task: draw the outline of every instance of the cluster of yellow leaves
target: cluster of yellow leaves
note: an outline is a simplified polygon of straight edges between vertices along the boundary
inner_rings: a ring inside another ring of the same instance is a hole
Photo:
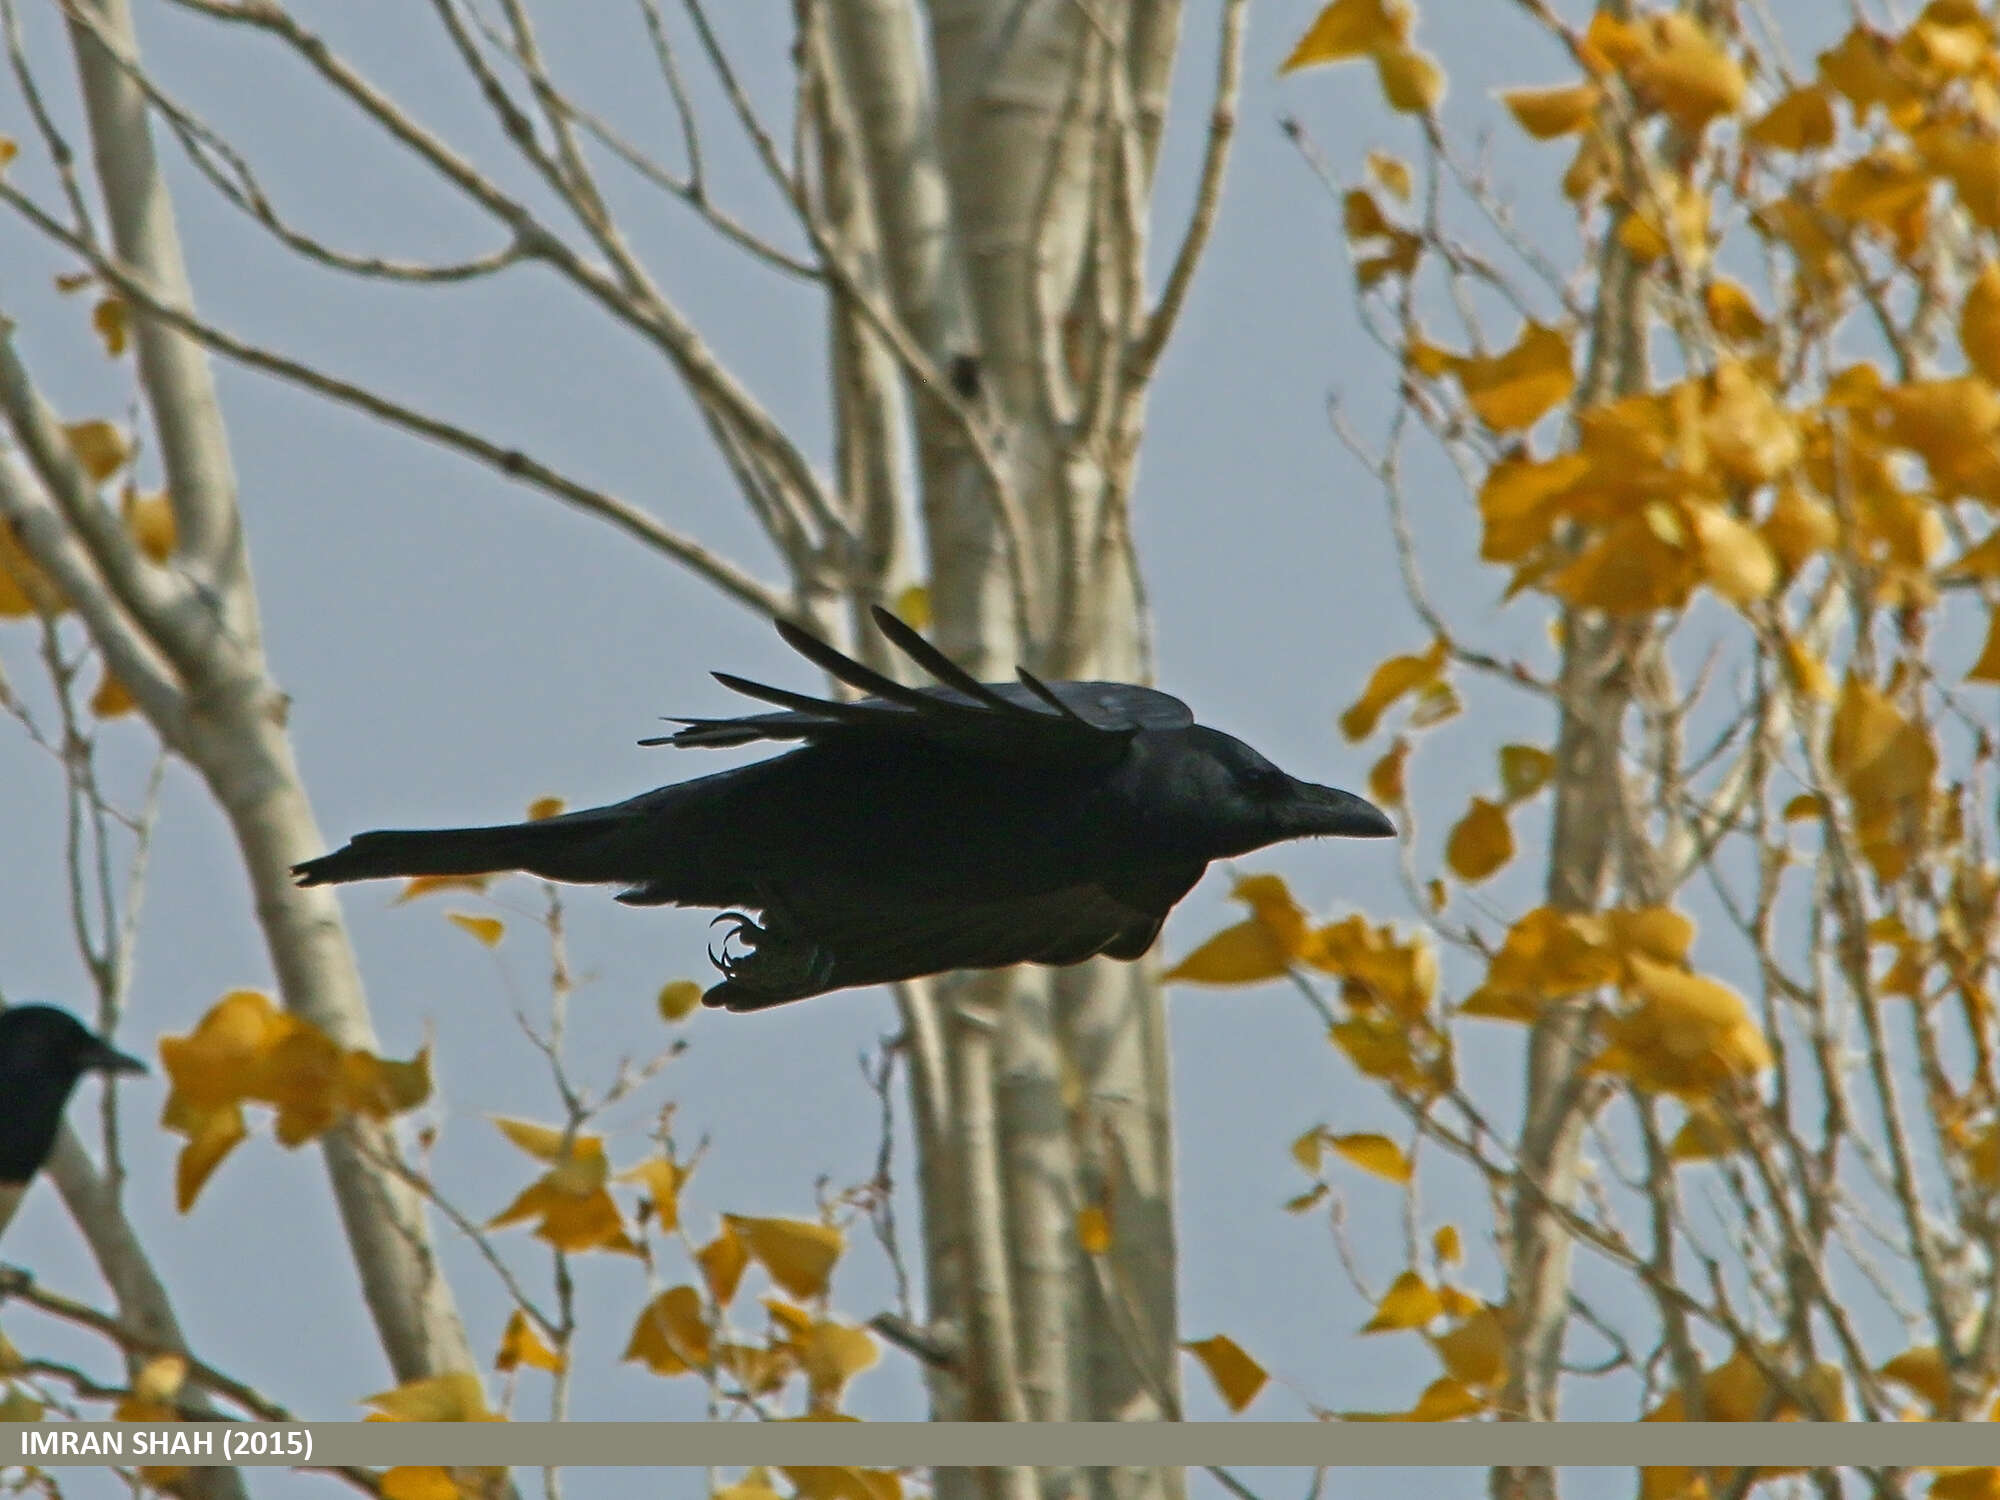
[[[341,1047],[317,1027],[279,1008],[262,992],[241,989],[222,997],[188,1035],[162,1037],[159,1051],[172,1087],[161,1117],[163,1126],[188,1138],[177,1163],[177,1198],[180,1210],[187,1213],[211,1173],[248,1132],[242,1107],[253,1102],[276,1109],[276,1140],[293,1149],[352,1115],[380,1121],[415,1108],[431,1095],[429,1049],[404,1062],[388,1061],[367,1050]]]
[[[0,523],[0,618],[58,617],[69,607],[55,583],[32,561],[10,527]],[[176,547],[173,515],[165,491],[142,494],[128,481],[121,495],[121,513],[127,532],[142,556],[159,565],[166,562]],[[117,475],[131,460],[131,448],[122,430],[108,421],[94,419],[67,425],[63,430],[88,478],[101,483]]]
[[[1361,1072],[1413,1093],[1428,1094],[1449,1087],[1453,1075],[1449,1039],[1433,1020],[1437,975],[1435,952],[1420,937],[1402,938],[1391,927],[1371,925],[1357,915],[1314,926],[1278,875],[1258,874],[1240,878],[1231,894],[1250,907],[1250,916],[1208,939],[1166,972],[1166,980],[1220,985],[1254,983],[1284,976],[1299,964],[1337,978],[1350,1014],[1332,1027],[1331,1038]]]
[[[365,1420],[372,1422],[499,1422],[507,1418],[490,1410],[479,1377],[467,1372],[450,1372],[433,1377],[421,1378],[365,1398],[363,1404],[373,1409]],[[496,1500],[505,1491],[506,1469],[497,1467],[396,1466],[382,1475],[380,1491],[385,1500]]]
[[[1596,1071],[1618,1074],[1639,1088],[1699,1100],[1766,1070],[1773,1062],[1769,1044],[1741,996],[1719,981],[1691,972],[1687,961],[1695,930],[1687,917],[1667,908],[1624,908],[1585,914],[1540,907],[1515,922],[1490,963],[1485,980],[1460,1006],[1460,1014],[1526,1023],[1535,1019],[1546,1005],[1607,987],[1618,987],[1627,1003],[1604,1021],[1604,1046],[1591,1064]],[[1683,1156],[1700,1156],[1690,1134]]]
[[[1495,463],[1479,491],[1483,558],[1515,568],[1508,593],[1538,587],[1575,606],[1625,614],[1682,607],[1701,584],[1739,606],[1767,597],[1780,582],[1783,551],[1746,516],[1745,497],[1796,467],[1803,447],[1795,424],[1758,368],[1732,359],[1707,376],[1682,381],[1657,394],[1629,397],[1578,412],[1575,447],[1550,459],[1536,459],[1521,449]]]
[[[1723,1364],[1704,1372],[1699,1383],[1700,1420],[1714,1422],[1845,1420],[1846,1408],[1844,1384],[1839,1367],[1824,1363],[1805,1373],[1787,1372],[1782,1348],[1776,1347],[1755,1351],[1740,1347]],[[1641,1469],[1640,1500],[1707,1500],[1711,1492],[1702,1470],[1684,1466],[1654,1466]],[[1684,1392],[1675,1389],[1641,1419],[1647,1422],[1682,1422],[1690,1419]],[[1806,1472],[1802,1467],[1758,1468],[1749,1479],[1760,1481]],[[1724,1493],[1734,1493],[1738,1482],[1747,1477],[1731,1469],[1717,1471]]]
[[[647,1304],[635,1322],[623,1357],[665,1376],[695,1373],[725,1380],[750,1397],[776,1393],[794,1373],[805,1375],[810,1413],[833,1415],[847,1382],[876,1363],[879,1348],[868,1332],[774,1295],[761,1299],[770,1323],[762,1343],[735,1342],[721,1336],[724,1314],[736,1295],[744,1272],[752,1262],[764,1268],[774,1286],[796,1299],[824,1304],[831,1275],[844,1247],[844,1236],[832,1225],[808,1221],[724,1215],[718,1235],[694,1255],[705,1287],[682,1283],[660,1293]]]
[[[613,1177],[602,1137],[513,1119],[495,1119],[496,1127],[516,1146],[549,1168],[488,1223],[490,1228],[535,1221],[535,1235],[560,1250],[574,1253],[601,1250],[638,1255],[639,1247],[626,1230],[624,1215],[608,1189]],[[640,1221],[650,1216],[665,1233],[678,1227],[678,1195],[689,1170],[663,1155],[655,1155],[616,1175],[615,1181],[640,1185],[645,1191]]]
[[[1471,884],[1488,879],[1512,860],[1516,848],[1507,810],[1537,794],[1553,776],[1555,764],[1552,754],[1537,747],[1513,744],[1502,746],[1498,754],[1502,800],[1473,797],[1466,812],[1448,834],[1445,855],[1447,867],[1460,879]]]
[[[1335,0],[1321,11],[1279,69],[1285,73],[1317,65],[1366,58],[1374,63],[1386,101],[1398,112],[1428,115],[1443,98],[1446,78],[1434,59],[1410,45],[1416,10],[1409,0]]]
[[[1443,1369],[1407,1411],[1344,1412],[1345,1421],[1451,1421],[1491,1412],[1506,1379],[1506,1312],[1445,1281],[1433,1282],[1414,1269],[1400,1274],[1378,1303],[1373,1316],[1361,1329],[1364,1334],[1415,1331],[1425,1337]],[[1456,1231],[1440,1229],[1436,1241],[1441,1263],[1457,1257]]]

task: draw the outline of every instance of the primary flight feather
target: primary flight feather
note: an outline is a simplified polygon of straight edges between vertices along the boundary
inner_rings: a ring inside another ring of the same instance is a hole
[[[1383,813],[1357,795],[1290,777],[1240,740],[1197,723],[1182,701],[1152,689],[1115,682],[978,682],[897,617],[877,607],[873,618],[885,637],[936,681],[931,687],[905,687],[785,621],[777,629],[794,650],[867,697],[836,702],[716,672],[721,683],[778,710],[731,718],[678,719],[679,731],[642,744],[721,747],[769,741],[798,747],[752,765],[657,789],[621,803],[523,823],[474,828],[369,832],[295,870],[301,884],[520,870],[562,882],[622,884],[624,903],[722,908],[731,927],[704,1003],[744,1012],[835,990],[964,969],[1138,958],[1151,947],[1167,914],[1214,860],[1305,836],[1383,837],[1395,831]]]

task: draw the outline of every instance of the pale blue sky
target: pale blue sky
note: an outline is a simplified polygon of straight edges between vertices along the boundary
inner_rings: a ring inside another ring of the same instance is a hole
[[[316,808],[330,843],[364,827],[503,820],[543,793],[586,805],[729,763],[716,755],[635,748],[660,715],[727,708],[709,668],[811,686],[765,624],[609,530],[448,455],[224,364],[219,370],[273,660]],[[1137,505],[1163,685],[1297,774],[1359,788],[1375,750],[1345,745],[1332,724],[1375,660],[1425,639],[1403,605],[1378,493],[1328,429],[1326,396],[1340,390],[1367,431],[1386,409],[1391,371],[1353,327],[1336,211],[1275,123],[1294,111],[1344,173],[1375,143],[1409,148],[1363,68],[1276,79],[1274,67],[1315,11],[1309,0],[1253,6],[1239,141],[1214,245],[1154,395]],[[199,302],[217,321],[487,431],[622,494],[775,577],[684,399],[648,352],[533,270],[453,291],[386,289],[307,273],[218,203],[167,146]],[[1173,994],[1185,1333],[1229,1332],[1283,1380],[1330,1408],[1407,1405],[1436,1367],[1414,1337],[1353,1341],[1366,1312],[1339,1270],[1324,1220],[1279,1211],[1303,1183],[1285,1148],[1303,1128],[1394,1125],[1288,989]],[[390,1381],[365,1321],[317,1160],[255,1138],[226,1163],[187,1219],[171,1205],[173,1140],[151,1128],[163,1091],[157,1077],[128,1088],[132,1205],[198,1351],[298,1410],[337,1419]],[[815,1178],[856,1183],[871,1170],[877,1116],[855,1064],[895,1023],[885,995],[846,993],[758,1017],[698,1015],[662,1085],[611,1115],[614,1159],[639,1157],[650,1108],[673,1097],[684,1142],[715,1138],[683,1206],[704,1236],[718,1211],[809,1216]],[[543,958],[519,922],[495,959],[442,920],[450,898],[392,908],[393,886],[358,886],[344,896],[385,1050],[400,1057],[435,1036],[442,1134],[435,1174],[475,1218],[496,1213],[531,1173],[484,1116],[555,1117],[547,1078],[510,1017],[516,994],[537,1003]],[[477,252],[491,233],[342,111],[277,50],[146,4],[141,36],[160,75],[252,154],[283,207],[339,244],[415,256]],[[227,833],[207,797],[179,766],[170,773],[124,1044],[146,1053],[234,986],[267,986],[270,975]],[[811,295],[751,266],[684,214],[636,192],[627,223],[658,275],[780,417],[825,448],[820,310]],[[584,889],[569,893],[574,959],[593,979],[574,1002],[574,1056],[586,1080],[668,1040],[650,1005],[661,981],[705,974],[706,914],[634,912]],[[60,833],[53,768],[0,727],[0,981],[9,997],[83,1003],[54,866]],[[1488,96],[1495,84],[1565,79],[1564,58],[1509,7],[1432,7],[1418,33],[1451,72],[1450,122],[1493,132],[1494,174],[1559,257],[1574,236],[1542,185],[1560,161],[1525,143]],[[482,114],[427,17],[391,0],[300,7],[387,88],[513,180]],[[70,416],[119,410],[130,395],[49,278],[67,267],[14,223],[0,223],[4,305],[48,394]],[[636,1264],[605,1256],[582,1266],[577,1414],[609,1419],[700,1415],[701,1388],[615,1363],[645,1290]],[[1448,470],[1419,466],[1414,498],[1440,595],[1459,630],[1545,650],[1532,608],[1500,609],[1498,575],[1475,568],[1471,510]],[[632,17],[606,6],[603,19],[544,39],[581,94],[653,141],[670,129]],[[1258,856],[1318,912],[1403,916],[1389,848],[1318,843]],[[1166,243],[1183,221],[1209,80],[1215,4],[1195,0],[1156,221]],[[1549,739],[1546,716],[1516,700],[1470,694],[1490,722],[1425,773],[1441,808],[1485,784],[1491,744]],[[66,1289],[95,1295],[72,1229],[45,1190],[14,1225],[5,1252]],[[763,4],[729,14],[736,59],[762,100],[783,103],[788,7]],[[1400,1266],[1398,1194],[1383,1182],[1353,1181],[1351,1228],[1383,1283]],[[476,1349],[491,1354],[508,1304],[477,1258],[439,1226]],[[707,109],[713,180],[759,222],[773,209],[720,109]],[[910,1363],[893,1353],[854,1386],[853,1409],[878,1417],[922,1414]],[[1519,1035],[1487,1027],[1462,1066],[1504,1114],[1515,1094]],[[1471,1239],[1473,1289],[1497,1293],[1481,1204],[1441,1177],[1425,1224],[1455,1219]],[[884,1305],[888,1279],[864,1230],[835,1281],[841,1310],[860,1319]],[[1215,871],[1169,924],[1163,952],[1177,956],[1233,916]],[[32,6],[29,31],[53,86],[64,76],[49,15]],[[29,636],[5,626],[0,652],[18,686],[32,682]],[[516,1267],[545,1287],[546,1262],[523,1230],[501,1235]],[[1332,1494],[1391,1494],[1409,1480],[1352,1474]],[[12,86],[0,92],[0,131],[29,134]],[[1275,1386],[1252,1414],[1298,1417],[1300,1402]],[[145,735],[113,729],[119,764],[138,768]],[[1218,1414],[1204,1378],[1189,1369],[1191,1414]],[[522,1415],[540,1415],[541,1377],[528,1377]],[[30,146],[13,171],[43,188]]]

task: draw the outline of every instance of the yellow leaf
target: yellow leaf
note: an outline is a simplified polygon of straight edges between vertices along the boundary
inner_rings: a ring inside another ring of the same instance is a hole
[[[1835,91],[1850,101],[1858,122],[1864,121],[1878,104],[1891,111],[1921,99],[1921,83],[1897,62],[1888,38],[1859,23],[1849,30],[1837,46],[1820,54],[1817,60],[1820,77]]]
[[[1279,68],[1281,74],[1316,65],[1358,58],[1400,45],[1409,33],[1414,17],[1407,0],[1336,0],[1323,9]]]
[[[248,1134],[240,1106],[232,1104],[206,1114],[195,1127],[176,1161],[176,1198],[178,1211],[183,1214],[190,1211],[202,1187],[222,1161]]]
[[[565,1359],[541,1339],[521,1309],[516,1308],[507,1321],[500,1347],[495,1358],[495,1369],[504,1372],[513,1371],[524,1365],[552,1372],[562,1370]]]
[[[1501,92],[1500,99],[1520,126],[1533,138],[1544,141],[1578,133],[1590,125],[1603,96],[1600,87],[1591,81],[1568,86],[1516,89]]]
[[[803,1298],[817,1296],[825,1290],[831,1272],[845,1245],[840,1231],[826,1224],[785,1219],[749,1218],[730,1215],[725,1218],[742,1239],[752,1259],[762,1265],[774,1283],[792,1295]]]
[[[846,1383],[875,1364],[879,1357],[879,1350],[873,1338],[862,1329],[827,1320],[815,1320],[797,1342],[799,1366],[807,1376],[814,1406],[830,1408],[835,1404]]]
[[[1976,1467],[1948,1466],[1935,1469],[1926,1500],[2000,1500],[2000,1467],[1986,1466]]]
[[[1364,1133],[1330,1136],[1326,1140],[1342,1157],[1367,1171],[1401,1185],[1407,1185],[1413,1178],[1413,1167],[1402,1149],[1383,1135]]]
[[[1434,1381],[1426,1389],[1408,1415],[1408,1420],[1419,1422],[1451,1421],[1483,1412],[1489,1403],[1447,1375]]]
[[[1570,395],[1575,385],[1569,340],[1559,330],[1528,322],[1514,347],[1502,355],[1469,357],[1459,362],[1458,374],[1467,398],[1481,420],[1496,431],[1523,431]]]
[[[1431,56],[1412,48],[1398,47],[1377,51],[1374,56],[1379,81],[1387,101],[1395,111],[1408,114],[1428,115],[1434,111],[1445,93],[1446,82],[1444,73]]]
[[[670,982],[661,988],[656,1001],[658,1010],[663,1019],[671,1023],[682,1021],[699,1007],[703,991],[697,982],[684,979]]]
[[[1934,1413],[1948,1409],[1951,1401],[1952,1383],[1950,1373],[1938,1348],[1934,1346],[1915,1346],[1894,1357],[1881,1366],[1877,1372],[1882,1378],[1896,1381],[1924,1399]]]
[[[433,1086],[428,1046],[407,1061],[391,1060],[357,1049],[341,1054],[340,1098],[347,1109],[380,1121],[416,1108],[430,1097]]]
[[[639,1182],[646,1188],[655,1222],[662,1233],[671,1233],[679,1227],[678,1194],[689,1174],[688,1170],[664,1155],[656,1155],[617,1175],[620,1182]]]
[[[501,1420],[489,1408],[478,1376],[467,1372],[452,1372],[406,1382],[394,1389],[366,1397],[362,1402],[380,1415],[370,1420],[421,1422],[480,1422]]]
[[[1823,800],[1819,795],[1811,793],[1801,793],[1788,800],[1780,814],[1785,822],[1806,821],[1826,817],[1827,809]]]
[[[439,891],[459,889],[480,892],[486,889],[493,877],[485,874],[469,875],[421,876],[409,879],[397,896],[394,904],[400,905]]]
[[[1966,674],[1966,680],[2000,684],[2000,609],[1990,613],[1987,636],[1980,654]]]
[[[1727,278],[1717,277],[1704,290],[1704,308],[1711,324],[1723,337],[1738,343],[1756,343],[1768,334],[1768,324],[1758,312],[1751,296],[1740,284]]]
[[[92,326],[99,335],[110,358],[118,358],[125,352],[129,342],[129,311],[124,301],[116,296],[105,296],[95,305],[92,315]]]
[[[1376,239],[1391,234],[1394,230],[1373,197],[1365,191],[1354,188],[1343,195],[1343,231],[1350,240]]]
[[[168,495],[164,490],[142,495],[134,488],[128,487],[123,498],[122,519],[127,531],[144,555],[155,563],[164,564],[170,559],[176,544],[176,525]]]
[[[1698,1103],[1689,1109],[1686,1119],[1669,1144],[1669,1158],[1678,1162],[1712,1160],[1731,1154],[1741,1149],[1745,1143],[1732,1130],[1725,1119],[1703,1104]]]
[[[123,468],[130,459],[130,449],[122,432],[113,424],[100,418],[65,425],[64,431],[75,456],[89,478],[98,482],[106,480]]]
[[[930,591],[926,584],[914,583],[907,586],[898,593],[893,604],[893,612],[912,628],[920,631],[928,629],[934,619]]]
[[[1823,148],[1832,144],[1835,134],[1835,120],[1826,90],[1818,85],[1810,85],[1790,91],[1744,131],[1744,137],[1749,144],[1769,149],[1794,153]]]
[[[136,708],[136,703],[122,682],[107,671],[89,701],[89,708],[93,715],[101,719],[107,719],[128,714]]]
[[[1079,1245],[1087,1254],[1100,1255],[1108,1253],[1112,1245],[1112,1228],[1109,1217],[1102,1207],[1090,1205],[1077,1210],[1075,1228]]]
[[[496,917],[457,912],[447,913],[447,919],[453,924],[471,935],[485,946],[492,948],[502,940],[505,932],[505,923]]]
[[[527,821],[542,821],[559,815],[564,811],[566,804],[563,798],[553,796],[543,796],[530,803],[526,811]]]
[[[1798,462],[1803,447],[1794,421],[1769,388],[1743,361],[1726,358],[1706,381],[1701,432],[1711,462],[1729,479],[1740,485],[1759,486],[1782,476]]]
[[[1787,638],[1782,642],[1783,659],[1788,673],[1800,690],[1810,697],[1823,701],[1833,701],[1836,691],[1830,671],[1817,656],[1793,639]]]
[[[1411,169],[1406,162],[1385,152],[1375,150],[1367,153],[1366,164],[1369,173],[1382,187],[1400,201],[1407,202],[1411,199],[1414,185]]]
[[[1710,204],[1706,195],[1685,179],[1676,179],[1664,191],[1666,213],[1664,225],[1659,209],[1649,196],[1618,227],[1617,240],[1641,265],[1648,265],[1673,251],[1682,265],[1693,272],[1705,267],[1709,258],[1710,232]]]
[[[1317,1173],[1320,1165],[1321,1149],[1325,1139],[1325,1131],[1318,1126],[1298,1136],[1290,1147],[1290,1153],[1307,1173]]]
[[[1284,1208],[1286,1212],[1296,1214],[1306,1212],[1326,1198],[1330,1191],[1328,1184],[1322,1182],[1316,1184],[1306,1192],[1286,1201]]]
[[[1377,802],[1390,807],[1401,807],[1405,797],[1405,768],[1410,749],[1408,740],[1399,736],[1390,749],[1374,765],[1368,773],[1368,785],[1371,797]]]
[[[2000,579],[2000,529],[1996,529],[1940,572],[1940,578],[1948,580],[1973,579]]]
[[[1652,12],[1636,24],[1640,49],[1623,68],[1631,84],[1687,133],[1696,134],[1716,115],[1733,112],[1740,104],[1747,85],[1743,69],[1704,27],[1683,11]]]
[[[1253,916],[1214,935],[1162,975],[1164,981],[1212,984],[1238,984],[1259,982],[1284,975],[1289,970],[1290,956],[1267,924]]]
[[[1566,454],[1541,462],[1519,456],[1504,458],[1491,468],[1479,491],[1478,503],[1484,527],[1480,556],[1486,561],[1518,562],[1550,539],[1564,499],[1593,470],[1592,462],[1581,454]]]
[[[1693,534],[1705,581],[1718,594],[1736,605],[1747,605],[1768,596],[1778,582],[1777,564],[1772,552],[1756,530],[1722,510],[1701,506],[1692,508]]]
[[[1452,829],[1447,842],[1446,859],[1450,868],[1462,880],[1472,884],[1487,879],[1510,861],[1515,851],[1513,836],[1503,808],[1485,798],[1477,797],[1472,800],[1467,812]]]
[[[515,1146],[537,1159],[552,1163],[568,1160],[603,1160],[603,1143],[600,1137],[585,1134],[569,1135],[560,1128],[504,1117],[494,1117],[493,1123]],[[601,1173],[596,1181],[604,1180]]]
[[[1443,1334],[1430,1336],[1429,1341],[1449,1376],[1466,1387],[1492,1389],[1504,1380],[1506,1372],[1506,1333],[1499,1310],[1481,1306]]]
[[[1757,529],[1786,576],[1794,574],[1814,555],[1835,546],[1839,532],[1838,522],[1832,510],[1794,485],[1785,485],[1779,489],[1770,513]]]
[[[38,614],[53,618],[64,612],[68,607],[60,592],[41,569],[29,558],[15,537],[11,524],[0,522],[0,619],[25,617]]]
[[[635,1323],[622,1360],[644,1362],[656,1375],[671,1376],[709,1367],[712,1359],[710,1330],[705,1319],[700,1294],[691,1286],[682,1284],[661,1293],[646,1306]]]
[[[1207,1371],[1221,1397],[1232,1413],[1240,1413],[1252,1402],[1267,1382],[1268,1376],[1264,1368],[1227,1335],[1218,1334],[1202,1340],[1183,1343],[1182,1348],[1195,1356]]]
[[[1444,664],[1449,647],[1444,638],[1439,638],[1421,655],[1405,655],[1389,658],[1376,667],[1361,695],[1342,715],[1339,726],[1349,741],[1359,741],[1372,733],[1383,712],[1403,696],[1436,679]]]
[[[1980,269],[1968,288],[1961,308],[1959,338],[1968,363],[1988,381],[2000,386],[2000,262],[1989,261]]]
[[[1700,1098],[1733,1081],[1745,1080],[1771,1067],[1773,1059],[1768,1043],[1739,994],[1720,982],[1636,955],[1628,956],[1629,987],[1638,1002],[1631,1010],[1611,1018],[1604,1029],[1608,1044],[1591,1065],[1595,1070],[1621,1073],[1640,1089]]]
[[[1512,805],[1534,795],[1545,786],[1554,774],[1555,762],[1553,755],[1539,747],[1517,744],[1507,744],[1498,751],[1499,770],[1503,793],[1508,804]]]
[[[749,1251],[733,1227],[725,1220],[718,1236],[696,1252],[696,1258],[715,1303],[725,1307],[732,1301],[749,1260]]]
[[[1443,1308],[1437,1293],[1416,1271],[1402,1272],[1378,1304],[1374,1316],[1362,1329],[1363,1333],[1420,1329],[1440,1316]]]
[[[463,1493],[444,1467],[400,1465],[385,1470],[380,1483],[380,1492],[384,1500],[463,1500]]]
[[[1463,1250],[1460,1235],[1454,1225],[1443,1225],[1432,1236],[1434,1254],[1441,1263],[1449,1265],[1461,1264],[1463,1257]]]

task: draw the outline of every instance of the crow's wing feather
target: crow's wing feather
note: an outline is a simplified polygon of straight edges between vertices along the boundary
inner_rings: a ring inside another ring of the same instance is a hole
[[[979,683],[892,614],[877,609],[877,623],[888,639],[938,679],[938,686],[908,687],[874,671],[788,623],[780,622],[780,636],[829,674],[871,695],[849,702],[822,699],[723,673],[714,674],[727,687],[786,711],[729,718],[682,718],[680,731],[641,742],[693,747],[726,747],[768,740],[820,742],[869,736],[922,740],[969,755],[1012,761],[1107,763],[1121,757],[1131,737],[1142,730],[1185,728],[1194,720],[1182,701],[1152,689],[1114,682],[1043,682],[1023,670],[1020,683]]]

